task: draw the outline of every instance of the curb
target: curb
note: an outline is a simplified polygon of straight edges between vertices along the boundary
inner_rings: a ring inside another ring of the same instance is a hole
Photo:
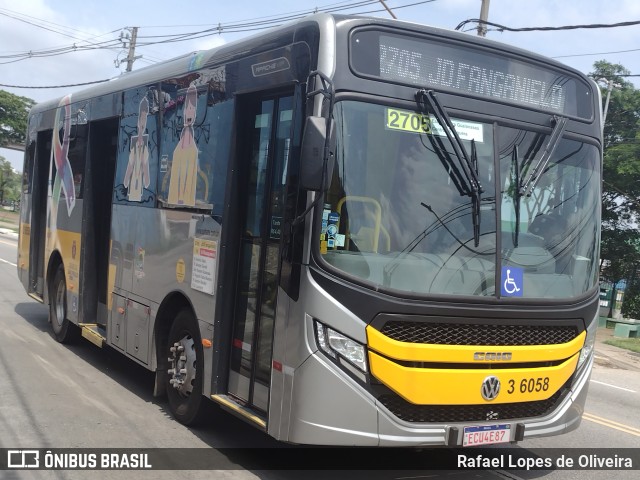
[[[640,372],[640,354],[618,347],[604,343],[608,339],[613,337],[613,330],[605,327],[600,327],[597,332],[594,359],[594,363],[603,367]]]
[[[637,365],[632,362],[630,362],[609,356],[600,352],[596,352],[594,359],[594,364],[597,365],[608,368],[640,372],[640,361]]]

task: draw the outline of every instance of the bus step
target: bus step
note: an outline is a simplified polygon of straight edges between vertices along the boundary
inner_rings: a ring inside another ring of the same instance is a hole
[[[212,400],[219,404],[226,410],[242,419],[247,421],[253,424],[262,430],[266,432],[267,426],[266,418],[263,414],[243,405],[239,403],[233,398],[227,395],[219,394],[211,395]]]
[[[41,303],[44,303],[42,296],[34,292],[30,292],[29,291],[28,296],[37,301]]]
[[[106,340],[106,330],[99,325],[95,324],[78,324],[81,328],[82,336],[97,346],[102,348]]]

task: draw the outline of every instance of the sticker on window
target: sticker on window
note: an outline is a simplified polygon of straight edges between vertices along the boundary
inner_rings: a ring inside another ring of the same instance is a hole
[[[459,120],[455,119],[450,119],[460,139],[469,141],[473,140],[477,143],[483,143],[483,124],[479,123]],[[431,117],[430,121],[433,134],[445,137],[446,135],[443,129],[435,118]]]
[[[518,267],[508,266],[502,266],[501,285],[501,296],[519,297],[523,297],[523,269]]]
[[[410,111],[387,108],[386,111],[386,126],[388,129],[405,131],[415,133],[431,133],[431,119],[426,115]]]
[[[386,108],[386,128],[388,129],[414,133],[433,134],[445,137],[446,135],[438,121],[432,116],[406,110]],[[477,143],[483,143],[483,124],[475,122],[466,121],[455,119],[450,119],[460,139],[469,141],[473,140]]]

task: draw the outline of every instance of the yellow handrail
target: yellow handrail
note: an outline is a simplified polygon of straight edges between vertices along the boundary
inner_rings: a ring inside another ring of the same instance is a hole
[[[377,253],[378,251],[379,237],[381,229],[381,220],[382,210],[379,202],[371,197],[357,196],[345,196],[339,200],[336,208],[341,218],[342,218],[342,207],[346,201],[354,202],[367,203],[373,205],[374,209],[374,232],[372,246],[372,250]],[[390,250],[390,238],[387,231],[386,233],[388,240]],[[338,229],[339,225],[340,220],[338,220]]]

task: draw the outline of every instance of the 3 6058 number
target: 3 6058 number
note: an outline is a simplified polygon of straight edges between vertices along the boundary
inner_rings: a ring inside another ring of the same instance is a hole
[[[531,393],[545,391],[549,391],[549,377],[539,377],[535,378],[524,378],[520,381],[519,385],[516,385],[516,381],[512,379],[508,380],[509,388],[507,391],[508,394],[513,394],[517,389],[521,393]]]

